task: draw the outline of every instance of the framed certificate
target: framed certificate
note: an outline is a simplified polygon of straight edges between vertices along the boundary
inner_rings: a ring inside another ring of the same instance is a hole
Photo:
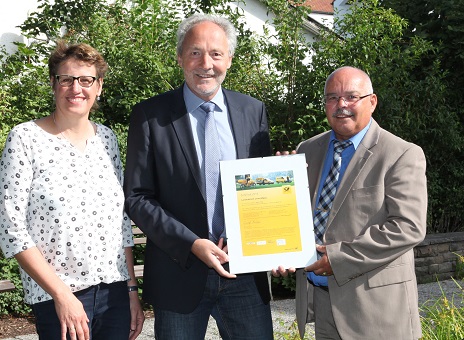
[[[252,272],[268,271],[281,265],[286,268],[293,267],[297,268],[304,267],[316,261],[315,241],[305,157],[302,153],[297,155],[275,156],[227,161],[221,161],[220,166],[228,249],[230,264],[230,272],[234,274]]]

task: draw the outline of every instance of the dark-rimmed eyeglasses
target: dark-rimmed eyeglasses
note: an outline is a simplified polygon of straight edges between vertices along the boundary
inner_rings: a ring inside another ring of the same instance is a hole
[[[61,75],[55,75],[55,77],[61,87],[69,87],[73,85],[75,79],[76,80],[77,80],[79,85],[82,87],[88,88],[92,86],[93,84],[98,78],[94,76],[81,76]]]
[[[351,105],[356,103],[362,99],[366,97],[370,96],[373,94],[368,94],[363,96],[355,95],[351,95],[341,96],[331,95],[323,96],[322,100],[323,104],[331,105],[335,105],[336,104],[342,99],[347,105]]]

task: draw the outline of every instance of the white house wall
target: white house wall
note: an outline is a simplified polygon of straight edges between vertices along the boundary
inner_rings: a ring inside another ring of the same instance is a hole
[[[21,30],[16,26],[23,24],[29,14],[37,10],[37,0],[17,0],[13,1],[9,0],[1,0],[0,21],[0,45],[4,46],[9,54],[13,52],[17,49],[13,43],[15,41],[26,43],[26,38],[21,35]],[[7,6],[6,3],[10,3]]]

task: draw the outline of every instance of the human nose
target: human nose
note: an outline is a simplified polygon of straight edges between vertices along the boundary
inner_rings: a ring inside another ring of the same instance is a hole
[[[337,106],[340,107],[344,107],[348,106],[348,103],[345,97],[341,96],[339,96],[337,102]],[[340,100],[342,100],[342,105],[340,105]]]
[[[81,86],[79,83],[79,82],[78,78],[74,78],[72,83],[71,87],[73,91],[80,91],[82,87]]]
[[[207,54],[203,54],[201,58],[201,66],[202,68],[207,70],[212,68],[212,65],[210,56]]]

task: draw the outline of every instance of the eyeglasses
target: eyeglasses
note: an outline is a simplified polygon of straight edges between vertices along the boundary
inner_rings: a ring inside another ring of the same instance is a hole
[[[343,100],[347,105],[351,105],[356,103],[362,99],[366,97],[370,96],[373,94],[368,94],[363,96],[355,95],[338,96],[334,95],[323,96],[322,100],[323,104],[334,105],[338,103],[340,99],[344,99]]]
[[[96,79],[98,79],[97,77],[93,76],[81,76],[61,75],[54,75],[57,80],[60,86],[67,87],[73,86],[74,80],[77,80],[79,85],[82,87],[88,88],[92,86]]]

